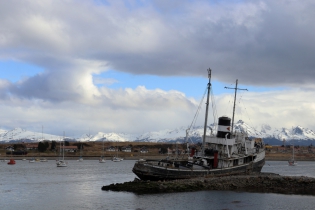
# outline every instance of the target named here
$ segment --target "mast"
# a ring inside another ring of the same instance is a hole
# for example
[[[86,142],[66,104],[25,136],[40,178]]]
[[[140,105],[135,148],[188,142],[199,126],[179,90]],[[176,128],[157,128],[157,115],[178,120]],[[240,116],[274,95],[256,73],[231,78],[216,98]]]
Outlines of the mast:
[[[60,139],[60,146],[59,157],[60,160],[61,156],[61,148],[62,150],[61,145],[62,147],[61,140],[61,136]]]
[[[232,124],[231,133],[233,134],[234,123],[235,109],[236,99],[237,89],[238,83],[238,79],[236,80],[235,93],[234,100],[233,111],[232,120]]]
[[[237,88],[238,84],[238,78],[236,81],[236,84],[235,88],[225,87],[227,89],[235,89],[234,104],[233,108],[232,123],[231,133],[233,136],[234,121],[235,112],[235,108],[236,100],[237,90],[244,90],[248,91],[247,89],[243,89]]]
[[[208,91],[207,95],[206,110],[205,116],[204,131],[203,137],[202,152],[202,156],[204,156],[205,145],[206,131],[207,125],[208,115],[209,99],[210,92],[211,82],[211,70],[210,68],[206,71],[208,71],[208,76],[209,80],[207,90]]]
[[[102,152],[104,158],[104,137],[106,139],[103,134],[103,154]]]
[[[62,133],[64,134],[63,141],[63,159],[64,161],[64,156],[65,142],[65,132]]]

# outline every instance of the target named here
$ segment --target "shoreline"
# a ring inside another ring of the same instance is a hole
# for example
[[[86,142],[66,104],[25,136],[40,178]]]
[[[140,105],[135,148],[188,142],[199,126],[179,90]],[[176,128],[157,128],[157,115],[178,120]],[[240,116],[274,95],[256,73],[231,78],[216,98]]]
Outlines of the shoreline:
[[[33,155],[35,156],[30,155],[26,156],[4,156],[0,155],[0,160],[7,159],[12,159],[16,160],[29,159],[33,158],[38,159],[46,158],[48,160],[54,160],[59,159],[59,156],[49,156],[43,155],[39,156]],[[119,156],[125,160],[139,160],[140,158],[145,159],[158,159],[156,160],[163,159],[164,159],[168,156],[149,156],[145,157],[141,156]],[[287,161],[290,159],[287,157],[270,157],[266,156],[265,159],[265,161]],[[315,157],[305,157],[301,158],[302,157],[294,159],[297,161],[315,161]],[[82,155],[83,159],[90,160],[97,160],[101,157],[99,156],[83,156]],[[81,156],[77,155],[79,156],[66,156],[63,158],[70,160],[74,160],[79,158]],[[110,160],[113,156],[105,156],[106,160]]]
[[[258,174],[233,176],[215,177],[203,177],[191,179],[186,179],[170,181],[142,181],[136,178],[134,181],[129,182],[112,184],[102,187],[102,190],[106,191],[125,192],[132,192],[138,194],[146,194],[167,193],[182,192],[205,191],[213,190],[224,191],[239,191],[248,192],[271,193],[290,194],[311,195],[315,195],[315,178],[300,176],[281,176],[277,174],[269,173],[260,173]]]

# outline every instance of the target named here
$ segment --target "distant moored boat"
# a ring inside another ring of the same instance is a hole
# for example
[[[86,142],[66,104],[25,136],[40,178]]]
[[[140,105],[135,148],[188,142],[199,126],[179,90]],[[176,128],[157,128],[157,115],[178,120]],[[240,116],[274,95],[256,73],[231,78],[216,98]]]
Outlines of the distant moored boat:
[[[6,164],[11,165],[17,164],[16,163],[14,159],[10,159],[10,161]]]

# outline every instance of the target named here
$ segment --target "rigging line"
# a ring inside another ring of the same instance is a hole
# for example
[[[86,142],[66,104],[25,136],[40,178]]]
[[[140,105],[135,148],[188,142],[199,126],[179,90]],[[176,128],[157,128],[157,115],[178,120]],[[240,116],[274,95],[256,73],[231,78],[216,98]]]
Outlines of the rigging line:
[[[233,105],[233,95],[231,94],[229,94],[229,99],[228,97],[229,101],[225,107],[225,112],[224,113],[229,116],[230,115],[226,114],[228,109],[231,107],[229,106],[231,102]]]
[[[240,120],[241,119],[243,118],[243,114],[242,109],[239,109]],[[242,94],[238,100],[239,107],[240,106],[243,104],[241,102],[242,98]]]
[[[191,123],[191,124],[188,129],[189,134],[191,134],[192,132],[191,128],[195,126],[196,124],[197,119],[201,109],[202,103],[204,100],[207,92],[208,86],[205,90],[205,91],[201,100],[198,107],[193,120]],[[189,140],[193,143],[194,143],[190,136],[191,135],[189,135],[187,140],[189,141]]]
[[[249,120],[249,126],[254,129],[255,132],[258,133],[260,132],[254,127],[252,122],[247,112],[247,110],[245,106],[243,106],[246,114]]]
[[[216,104],[214,99],[214,95],[212,89],[211,90],[211,99],[212,105],[213,115],[214,127],[216,127],[216,119],[218,119],[217,109],[216,108]]]
[[[196,112],[193,120],[190,125],[188,129],[190,130],[192,126],[196,123],[197,118],[201,109],[202,102],[203,102],[207,92],[207,87],[200,102]]]

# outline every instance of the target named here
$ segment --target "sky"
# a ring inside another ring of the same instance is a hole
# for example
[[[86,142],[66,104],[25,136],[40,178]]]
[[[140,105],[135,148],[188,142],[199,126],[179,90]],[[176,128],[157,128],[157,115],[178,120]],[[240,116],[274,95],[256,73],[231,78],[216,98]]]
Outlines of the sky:
[[[315,12],[315,2],[310,0],[301,1],[295,0],[242,0],[197,0],[175,0],[171,1],[161,0],[66,0],[14,0],[0,2],[0,128],[5,129],[21,128],[37,132],[41,132],[62,135],[64,130],[70,137],[86,133],[109,132],[140,133],[189,126],[192,122],[199,104],[206,104],[202,99],[208,83],[207,69],[212,68],[211,82],[217,116],[209,115],[209,123],[213,123],[218,116],[232,116],[233,99],[234,91],[223,87],[234,87],[238,78],[238,87],[249,91],[238,91],[235,121],[242,120],[258,130],[265,124],[280,128],[291,128],[298,125],[315,131],[315,100],[314,95],[315,85]],[[204,108],[202,108],[195,125],[204,125]]]

